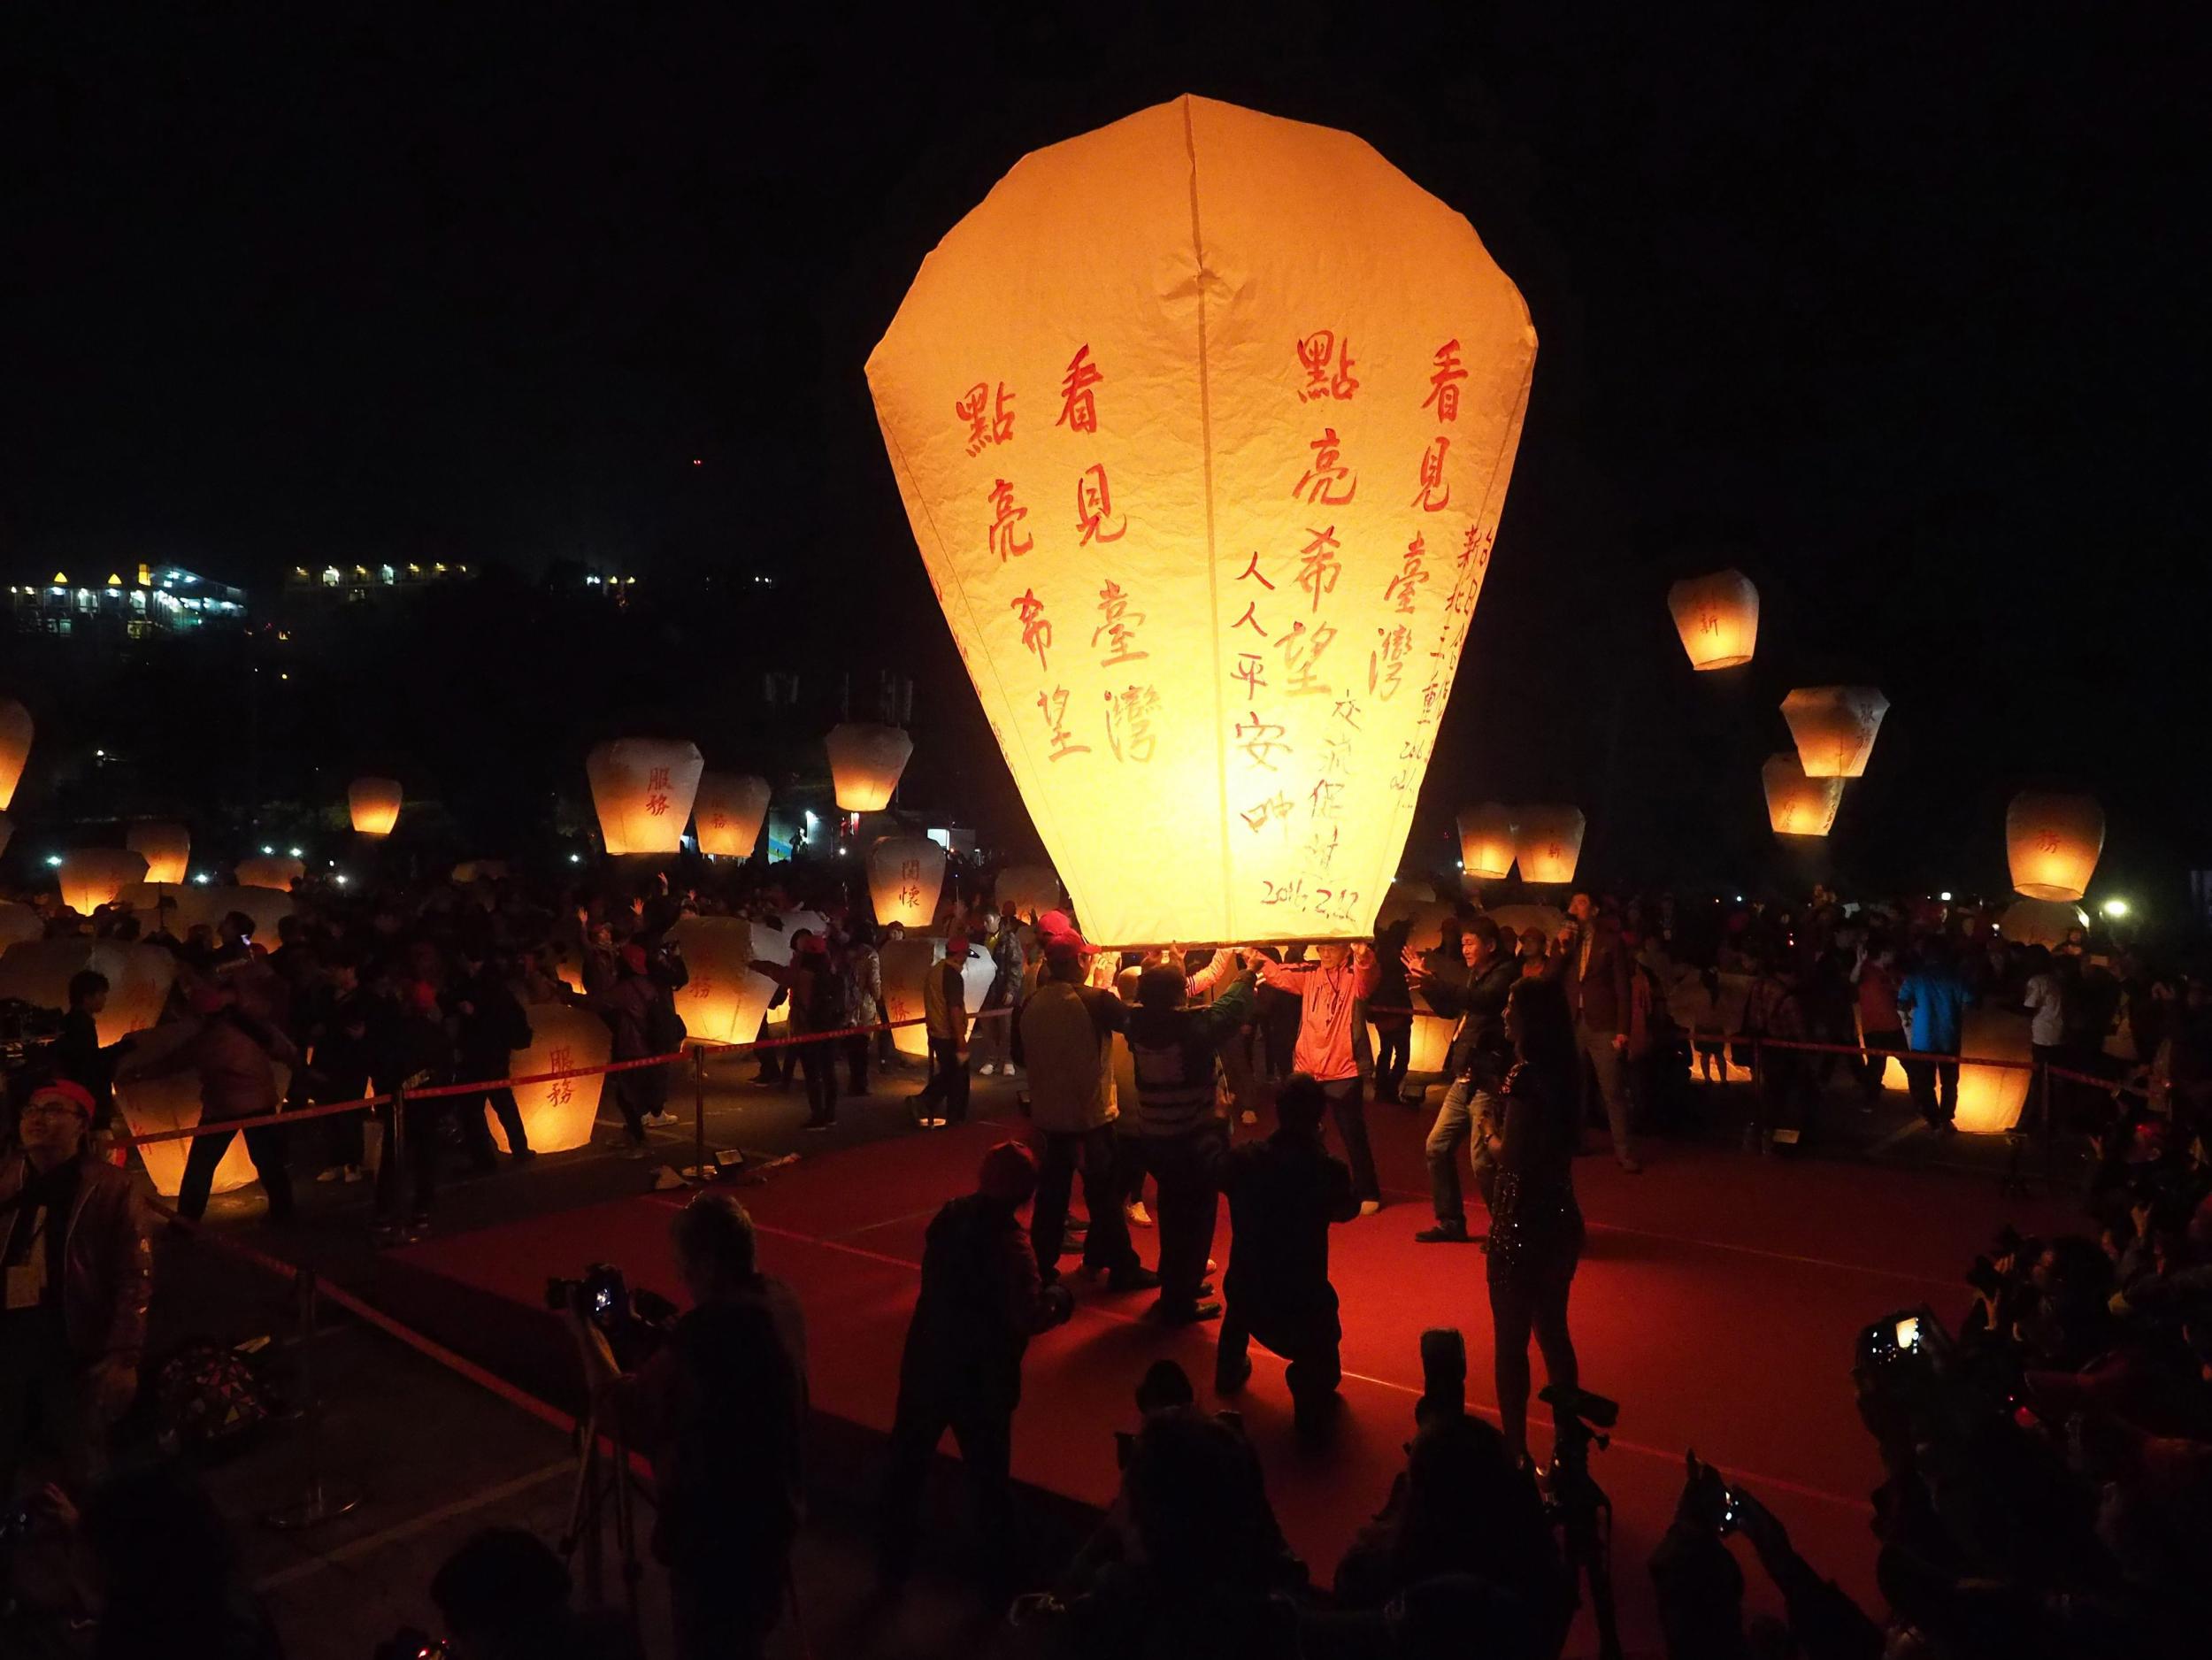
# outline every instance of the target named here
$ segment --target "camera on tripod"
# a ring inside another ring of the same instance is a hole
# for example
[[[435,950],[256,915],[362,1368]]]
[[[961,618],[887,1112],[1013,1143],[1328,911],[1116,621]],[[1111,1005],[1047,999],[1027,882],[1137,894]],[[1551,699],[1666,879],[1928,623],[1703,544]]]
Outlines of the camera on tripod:
[[[606,1336],[618,1365],[631,1371],[660,1349],[671,1335],[679,1310],[671,1301],[648,1289],[632,1290],[620,1269],[608,1264],[592,1264],[578,1278],[549,1277],[546,1287],[546,1307],[557,1312],[580,1314]]]

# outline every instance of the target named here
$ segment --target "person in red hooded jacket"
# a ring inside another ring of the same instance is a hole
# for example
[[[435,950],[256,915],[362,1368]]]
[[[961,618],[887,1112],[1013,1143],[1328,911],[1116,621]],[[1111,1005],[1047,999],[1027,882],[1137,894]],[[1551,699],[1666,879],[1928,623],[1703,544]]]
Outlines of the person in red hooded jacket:
[[[1279,964],[1263,961],[1259,970],[1262,983],[1302,998],[1302,1018],[1292,1062],[1294,1072],[1308,1074],[1320,1083],[1342,1142],[1363,1216],[1373,1215],[1381,1209],[1379,1182],[1365,1124],[1353,1034],[1360,1005],[1373,995],[1380,981],[1380,965],[1371,945],[1363,941],[1353,946],[1324,943],[1317,948],[1317,963]]]

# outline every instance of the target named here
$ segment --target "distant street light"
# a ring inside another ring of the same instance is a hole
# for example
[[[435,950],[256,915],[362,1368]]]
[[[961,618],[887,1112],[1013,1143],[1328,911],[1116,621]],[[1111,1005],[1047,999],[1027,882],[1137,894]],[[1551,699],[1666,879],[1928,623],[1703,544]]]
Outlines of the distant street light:
[[[2116,918],[2126,916],[2129,912],[2129,904],[2124,899],[2115,897],[2105,901],[2101,908],[2107,917]]]

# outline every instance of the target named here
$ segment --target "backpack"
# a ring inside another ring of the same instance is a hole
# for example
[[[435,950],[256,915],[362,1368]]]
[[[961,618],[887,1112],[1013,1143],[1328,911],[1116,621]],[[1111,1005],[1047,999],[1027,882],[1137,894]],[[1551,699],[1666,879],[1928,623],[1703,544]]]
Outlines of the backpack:
[[[675,1006],[673,995],[665,988],[655,984],[644,1017],[643,1034],[649,1055],[664,1055],[680,1050],[687,1037],[687,1027]]]

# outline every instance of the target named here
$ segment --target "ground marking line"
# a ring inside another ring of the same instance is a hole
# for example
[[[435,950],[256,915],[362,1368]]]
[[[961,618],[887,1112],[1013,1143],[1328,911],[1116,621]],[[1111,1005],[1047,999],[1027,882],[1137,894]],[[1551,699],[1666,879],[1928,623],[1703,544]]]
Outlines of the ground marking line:
[[[564,1459],[488,1489],[425,1512],[264,1576],[253,1584],[255,1592],[266,1595],[309,1578],[325,1569],[336,1567],[425,1532],[449,1519],[516,1497],[557,1477],[572,1476],[577,1467],[574,1459]]]

